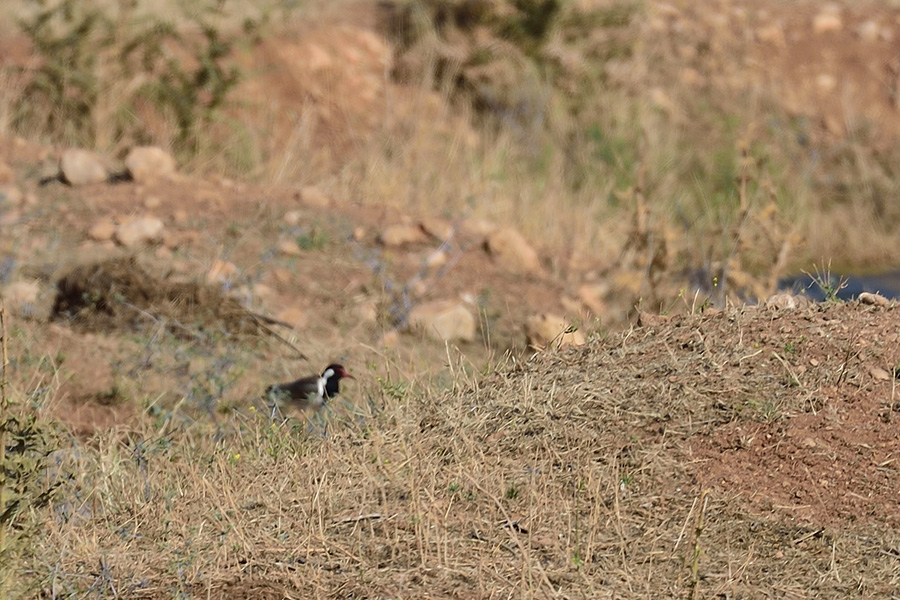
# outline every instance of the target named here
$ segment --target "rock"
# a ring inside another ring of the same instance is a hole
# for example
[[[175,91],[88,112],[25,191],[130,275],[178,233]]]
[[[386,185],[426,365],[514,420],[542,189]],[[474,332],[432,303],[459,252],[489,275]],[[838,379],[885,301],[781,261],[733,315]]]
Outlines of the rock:
[[[875,306],[888,307],[891,303],[889,299],[880,294],[865,292],[858,295],[858,301],[862,304]]]
[[[537,253],[517,231],[511,228],[504,228],[491,233],[484,242],[484,247],[498,265],[505,270],[515,273],[539,274],[542,269]]]
[[[291,239],[283,239],[278,242],[277,246],[279,253],[289,256],[298,256],[302,254],[302,250],[297,242]]]
[[[173,156],[161,148],[154,146],[142,146],[131,149],[125,159],[125,166],[132,179],[137,182],[150,182],[162,178],[167,179],[172,177],[176,171],[176,162]]]
[[[114,222],[108,218],[104,218],[93,225],[88,231],[87,235],[92,240],[101,242],[113,239],[116,231],[116,226]]]
[[[436,251],[429,253],[425,260],[425,264],[429,270],[435,271],[447,264],[448,258],[447,254],[441,250],[436,250]]]
[[[296,226],[300,224],[303,220],[303,214],[301,211],[293,210],[287,212],[283,217],[283,221],[290,226]]]
[[[317,208],[328,208],[332,203],[331,198],[322,192],[315,186],[307,186],[302,188],[299,194],[299,199],[304,205]]]
[[[471,341],[475,339],[476,333],[476,322],[474,317],[467,307],[460,302],[449,300],[441,300],[418,305],[410,312],[408,320],[411,328],[423,332],[434,339],[442,341]]]
[[[609,291],[609,285],[605,283],[590,283],[582,285],[579,289],[579,297],[581,301],[594,315],[601,316],[606,314],[608,309],[607,304],[605,299]]]
[[[108,171],[100,157],[95,153],[85,149],[75,148],[65,150],[61,156],[59,166],[63,181],[74,186],[105,182],[108,178]]]
[[[286,323],[294,329],[302,329],[306,325],[308,318],[305,311],[298,307],[292,306],[283,309],[277,313],[275,318],[278,320]]]
[[[451,238],[454,233],[454,226],[448,221],[440,217],[435,217],[426,217],[420,220],[419,225],[426,234],[442,242]]]
[[[874,367],[869,370],[870,375],[876,380],[881,381],[890,381],[892,378],[891,374],[886,370],[882,368],[878,367]]]
[[[528,318],[525,327],[528,345],[537,350],[548,347],[559,348],[566,346],[579,346],[585,344],[585,338],[581,332],[572,328],[563,317],[553,314],[542,313]]]
[[[160,219],[150,216],[145,216],[123,223],[117,227],[114,236],[115,241],[122,246],[130,248],[142,244],[154,242],[160,239],[164,228],[164,224]]]
[[[238,268],[233,263],[216,259],[212,264],[206,275],[207,282],[211,284],[222,283],[226,283],[232,281],[238,273]]]
[[[384,348],[388,348],[396,346],[399,342],[400,338],[398,330],[391,330],[384,333],[379,340],[377,345]]]
[[[40,287],[38,282],[31,280],[20,280],[5,286],[0,294],[4,301],[5,307],[15,314],[26,316],[33,314],[37,302],[40,294]]]
[[[0,160],[0,184],[10,184],[15,183],[15,174],[12,168],[6,163]]]
[[[378,315],[378,308],[376,302],[369,300],[363,300],[355,305],[352,310],[352,315],[358,322],[365,323],[371,323],[376,322]]]
[[[398,224],[390,226],[383,230],[379,236],[379,240],[381,244],[387,247],[398,247],[426,242],[427,238],[424,232],[418,227],[411,225]]]
[[[813,31],[818,34],[841,31],[843,24],[840,13],[840,8],[835,5],[828,5],[819,12],[813,19]]]
[[[799,295],[794,295],[787,293],[777,293],[768,297],[765,302],[765,308],[772,310],[782,310],[808,307],[811,302],[807,296]]]
[[[497,226],[485,220],[479,219],[467,219],[461,223],[460,231],[466,236],[478,238],[484,238],[497,230]]]
[[[869,43],[877,41],[881,33],[881,27],[875,20],[866,20],[857,27],[856,32],[860,39]]]
[[[780,23],[771,23],[758,28],[755,32],[757,41],[767,44],[780,48],[785,46],[785,40],[784,29]]]
[[[160,198],[157,196],[148,196],[144,201],[143,205],[146,209],[151,210],[155,209],[160,207],[162,203]]]
[[[365,228],[361,226],[358,226],[354,228],[352,235],[354,241],[360,242],[366,237],[367,233]]]
[[[21,190],[15,184],[0,184],[0,205],[15,206],[22,205],[25,198]]]

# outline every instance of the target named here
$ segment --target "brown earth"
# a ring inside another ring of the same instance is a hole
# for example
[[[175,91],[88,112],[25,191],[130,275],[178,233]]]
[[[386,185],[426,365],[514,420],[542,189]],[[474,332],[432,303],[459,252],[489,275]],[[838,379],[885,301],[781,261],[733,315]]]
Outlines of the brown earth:
[[[215,395],[214,420],[230,409],[241,416],[265,383],[316,370],[334,358],[351,367],[360,381],[344,393],[358,407],[390,396],[380,364],[405,381],[444,381],[449,370],[465,376],[446,394],[403,399],[400,424],[359,440],[337,433],[338,452],[317,462],[298,452],[309,473],[355,469],[356,481],[379,481],[380,488],[339,487],[302,558],[286,543],[273,550],[244,532],[247,556],[216,562],[226,575],[208,585],[217,597],[398,596],[415,589],[420,597],[492,597],[489,581],[509,592],[524,574],[495,556],[520,555],[538,589],[573,597],[616,596],[624,581],[633,586],[627,597],[686,592],[685,566],[704,540],[704,584],[712,597],[756,597],[761,588],[788,597],[895,596],[900,575],[900,461],[900,314],[895,308],[846,303],[777,311],[754,307],[711,307],[683,295],[666,297],[671,316],[643,316],[640,326],[631,324],[635,295],[618,295],[602,321],[577,301],[579,287],[609,266],[594,257],[577,262],[566,250],[537,243],[545,271],[524,277],[506,272],[483,251],[483,237],[456,225],[454,264],[439,276],[422,268],[440,241],[395,250],[379,246],[376,235],[387,226],[425,216],[343,195],[335,184],[329,207],[304,204],[298,186],[248,184],[219,177],[189,176],[142,185],[129,182],[70,188],[58,183],[38,186],[40,163],[56,151],[35,142],[5,136],[0,154],[34,201],[1,212],[0,251],[13,258],[17,274],[39,279],[45,291],[35,315],[14,319],[12,389],[23,398],[52,386],[47,410],[83,437],[145,427],[161,406],[176,406],[203,375],[221,373],[220,356],[245,367]],[[872,142],[888,147],[900,137],[897,95],[900,12],[881,3],[841,4],[839,23],[816,33],[820,2],[720,1],[701,10],[698,3],[654,4],[654,22],[683,60],[672,72],[699,85],[750,86],[813,122],[810,135],[839,142],[853,136],[857,115],[865,115],[876,132]],[[383,78],[390,61],[374,12],[327,22],[292,44],[268,44],[254,60],[279,66],[244,88],[248,98],[263,98],[299,111],[274,128],[287,133],[307,110],[318,141],[330,147],[321,164],[292,167],[304,182],[349,161],[380,123],[367,120],[390,93],[402,118],[416,110],[412,92]],[[50,318],[56,283],[80,264],[132,255],[154,284],[205,289],[215,260],[237,266],[227,290],[251,312],[275,316],[293,308],[304,316],[297,329],[272,326],[285,341],[261,331],[247,340],[222,327],[222,338],[168,340],[174,328],[201,330],[191,315],[152,311],[144,325],[132,319],[88,331]],[[481,340],[455,349],[405,332],[391,349],[385,341],[412,301],[469,297],[479,316]],[[145,213],[159,217],[167,225],[162,243],[132,253],[86,237],[97,220]],[[523,326],[528,315],[546,311],[567,314],[589,337],[585,346],[527,356]],[[237,510],[274,528],[297,517],[297,501],[286,484],[262,504],[243,504],[252,488],[236,486]],[[171,597],[170,583],[158,578],[134,591],[133,597]],[[401,583],[386,577],[362,584],[354,570],[392,571],[403,560]],[[428,502],[404,487],[407,476],[428,479]],[[299,256],[278,252],[282,238],[307,242]],[[563,538],[582,517],[589,540]],[[369,301],[378,308],[374,322],[359,318],[358,308]],[[297,494],[332,483],[310,476]],[[558,501],[559,510],[533,503],[542,492]],[[691,530],[705,510],[709,520],[705,534]],[[448,107],[431,95],[425,104],[441,115]],[[505,355],[504,365],[484,377],[475,375]],[[651,588],[656,573],[679,585]],[[478,486],[505,477],[491,494]],[[299,211],[298,225],[284,220],[289,211]],[[298,364],[295,348],[309,358]]]

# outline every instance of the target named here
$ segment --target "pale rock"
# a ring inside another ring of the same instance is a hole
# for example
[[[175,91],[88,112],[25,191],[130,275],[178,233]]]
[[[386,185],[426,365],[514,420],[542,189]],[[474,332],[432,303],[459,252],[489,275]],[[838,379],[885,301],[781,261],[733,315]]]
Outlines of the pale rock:
[[[79,148],[72,148],[64,151],[60,159],[59,167],[63,180],[67,183],[74,186],[84,185],[105,182],[108,178],[108,172],[106,166],[97,154],[88,150]]]
[[[146,209],[152,210],[160,207],[162,203],[160,198],[157,196],[150,196],[145,199],[143,204]]]
[[[364,227],[358,226],[354,228],[352,235],[353,239],[358,242],[362,241],[366,237],[367,231]]]
[[[38,282],[33,280],[21,280],[9,284],[3,288],[0,294],[4,301],[6,307],[13,313],[25,316],[29,315],[33,313],[40,294],[40,286]]]
[[[443,250],[436,250],[436,251],[429,253],[425,260],[425,264],[429,270],[436,271],[448,263],[448,255]]]
[[[395,329],[385,332],[381,337],[377,345],[384,348],[388,348],[395,347],[399,343],[400,339],[399,332]]]
[[[17,206],[24,204],[25,197],[21,190],[15,184],[10,184],[0,183],[0,205]]]
[[[212,264],[206,275],[207,282],[211,284],[222,283],[226,283],[234,279],[238,273],[238,268],[233,263],[216,259]]]
[[[302,203],[307,206],[317,208],[327,208],[331,206],[332,202],[330,197],[325,194],[315,186],[305,186],[300,191],[299,198]]]
[[[290,270],[286,268],[282,267],[277,267],[272,271],[272,275],[277,282],[283,284],[287,284],[292,280],[293,276]]]
[[[303,220],[303,214],[301,211],[293,210],[286,213],[283,218],[284,223],[290,226],[296,226],[300,224]]]
[[[484,247],[498,265],[505,270],[515,273],[537,274],[543,270],[537,253],[528,243],[522,235],[512,228],[502,228],[489,235],[484,242]]]
[[[878,40],[881,32],[880,24],[873,20],[866,20],[857,27],[856,32],[860,39],[866,42],[870,43]]]
[[[816,76],[816,84],[821,92],[826,93],[833,91],[837,86],[837,80],[835,76],[831,74],[824,73]]]
[[[865,292],[858,295],[858,301],[862,304],[876,306],[887,307],[891,304],[890,300],[881,294]]]
[[[886,370],[882,368],[878,367],[872,367],[869,371],[870,375],[876,380],[881,381],[890,381],[892,378],[891,374]]]
[[[15,174],[12,168],[6,163],[0,160],[0,184],[11,184],[15,183]]]
[[[162,245],[157,247],[154,251],[154,255],[157,259],[164,260],[170,260],[174,255],[172,249],[166,245]]]
[[[400,247],[408,245],[423,243],[427,241],[426,235],[421,228],[412,225],[399,224],[388,227],[380,233],[379,238],[380,243],[387,247]]]
[[[442,341],[471,341],[475,339],[476,333],[476,320],[468,308],[463,304],[457,301],[447,300],[440,300],[417,305],[409,314],[408,321],[411,328],[423,332],[434,339]]]
[[[787,293],[777,293],[768,297],[765,302],[765,307],[770,310],[789,310],[799,308],[804,308],[810,306],[810,301],[807,296],[799,295],[794,295]]]
[[[419,224],[421,228],[425,233],[439,241],[445,241],[451,238],[454,233],[454,227],[449,221],[440,217],[430,216],[432,217],[426,217],[420,220]]]
[[[299,256],[302,254],[302,250],[297,242],[291,239],[283,239],[278,242],[277,246],[279,253],[289,256]]]
[[[785,38],[783,26],[779,23],[771,23],[758,28],[755,32],[756,38],[759,42],[780,48],[785,46]]]
[[[125,159],[125,166],[132,179],[136,182],[150,182],[159,179],[170,179],[176,172],[176,162],[173,156],[161,148],[154,146],[142,146],[131,149]]]
[[[103,218],[92,226],[88,231],[88,237],[92,240],[100,242],[112,240],[116,231],[116,225],[110,218]]]
[[[302,329],[307,323],[308,317],[305,311],[300,308],[295,306],[291,306],[283,309],[277,313],[275,318],[278,320],[288,324],[294,329]]]
[[[563,317],[553,314],[542,313],[528,317],[525,327],[528,345],[537,350],[548,347],[559,348],[566,346],[579,346],[585,343],[584,335],[576,329],[572,328]]]
[[[598,316],[605,315],[608,309],[606,301],[607,294],[609,293],[609,285],[605,283],[588,283],[581,286],[578,291],[579,297],[584,306],[588,308],[593,314]]]
[[[276,293],[274,289],[266,284],[257,282],[258,283],[253,284],[250,293],[256,298],[264,302],[268,301],[275,297]]]
[[[487,220],[471,218],[473,219],[467,219],[462,222],[460,228],[461,233],[468,237],[483,238],[497,230],[497,226]]]
[[[818,34],[840,31],[843,27],[843,22],[841,16],[839,7],[835,5],[829,5],[820,11],[813,19],[813,31]]]
[[[378,308],[376,302],[369,300],[364,300],[355,304],[352,310],[352,315],[358,322],[365,323],[372,323],[376,321],[378,316]]]
[[[141,244],[150,243],[160,239],[164,228],[164,224],[159,218],[151,216],[144,216],[120,224],[116,229],[114,236],[115,241],[119,244],[125,247],[134,247]]]

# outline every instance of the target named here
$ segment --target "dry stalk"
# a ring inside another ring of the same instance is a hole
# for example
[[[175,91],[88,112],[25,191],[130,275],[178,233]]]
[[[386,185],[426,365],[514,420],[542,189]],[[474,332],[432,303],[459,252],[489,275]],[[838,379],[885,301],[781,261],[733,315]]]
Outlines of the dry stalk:
[[[7,550],[7,520],[5,516],[7,500],[6,450],[7,440],[7,423],[4,416],[9,414],[9,403],[7,395],[8,383],[8,374],[7,370],[8,360],[5,309],[4,303],[0,302],[0,346],[2,353],[0,360],[0,557],[4,556]],[[9,574],[0,570],[0,600],[7,600],[7,578]],[[4,559],[3,563],[8,564]]]
[[[694,529],[694,541],[693,554],[691,568],[691,579],[688,596],[689,600],[693,600],[696,596],[699,580],[699,567],[702,550],[700,539],[703,532],[705,511],[706,511],[710,489],[706,489],[702,491],[700,499],[700,507]]]

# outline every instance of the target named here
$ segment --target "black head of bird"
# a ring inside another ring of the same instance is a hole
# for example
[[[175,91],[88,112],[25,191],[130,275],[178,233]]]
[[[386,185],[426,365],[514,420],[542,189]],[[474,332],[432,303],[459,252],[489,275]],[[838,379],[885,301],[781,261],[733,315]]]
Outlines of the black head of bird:
[[[314,375],[302,378],[289,383],[271,385],[266,388],[265,395],[267,399],[273,400],[278,404],[293,404],[302,408],[320,408],[325,402],[339,394],[339,383],[342,378],[354,378],[341,364],[334,363],[327,366],[321,375]]]

